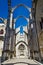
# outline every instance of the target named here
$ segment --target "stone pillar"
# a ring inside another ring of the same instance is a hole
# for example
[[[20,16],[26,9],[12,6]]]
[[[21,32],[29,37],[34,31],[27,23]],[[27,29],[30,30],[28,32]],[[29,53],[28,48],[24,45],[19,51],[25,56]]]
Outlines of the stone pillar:
[[[13,12],[11,12],[10,19],[10,28],[12,28],[12,24],[13,16]]]

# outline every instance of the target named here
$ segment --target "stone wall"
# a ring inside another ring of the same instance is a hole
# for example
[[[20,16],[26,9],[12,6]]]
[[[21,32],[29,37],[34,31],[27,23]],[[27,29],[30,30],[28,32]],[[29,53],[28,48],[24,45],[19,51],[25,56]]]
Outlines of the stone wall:
[[[43,56],[43,28],[42,30],[40,26],[41,18],[42,16],[43,18],[43,0],[38,0],[36,8],[36,23],[37,27],[38,39],[40,48],[41,56],[42,58]]]

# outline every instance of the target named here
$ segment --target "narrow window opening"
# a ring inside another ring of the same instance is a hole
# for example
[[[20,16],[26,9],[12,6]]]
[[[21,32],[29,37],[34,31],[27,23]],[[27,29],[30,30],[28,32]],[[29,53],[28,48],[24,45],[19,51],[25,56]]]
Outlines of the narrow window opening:
[[[40,26],[42,30],[43,28],[43,18],[41,18]]]

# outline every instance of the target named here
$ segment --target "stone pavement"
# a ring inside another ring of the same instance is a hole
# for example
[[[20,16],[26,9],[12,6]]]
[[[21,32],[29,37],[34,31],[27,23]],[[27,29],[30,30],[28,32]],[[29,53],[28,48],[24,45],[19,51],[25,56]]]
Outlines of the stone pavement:
[[[19,58],[21,59],[17,58],[13,58],[11,59],[10,59],[6,61],[5,61],[1,64],[9,64],[20,65],[43,65],[43,64],[42,64],[39,62],[35,60],[31,59],[27,59]]]

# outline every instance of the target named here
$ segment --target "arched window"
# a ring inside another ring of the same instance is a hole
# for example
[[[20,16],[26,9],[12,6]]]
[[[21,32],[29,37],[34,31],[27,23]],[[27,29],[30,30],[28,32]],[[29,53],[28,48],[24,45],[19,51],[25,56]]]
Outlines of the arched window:
[[[17,7],[13,13],[14,13],[13,17],[14,15],[14,18],[16,18],[21,15],[21,16],[25,16],[25,17],[29,18],[30,14],[30,13],[27,8],[23,6],[18,6],[20,7]]]
[[[25,48],[26,47],[22,44],[21,44],[18,49],[20,50],[24,50]]]
[[[22,44],[21,44],[18,49],[20,54],[20,56],[24,56],[24,54],[25,46]]]
[[[3,34],[4,32],[2,28],[0,31],[0,34]]]
[[[21,17],[17,18],[17,19],[15,23],[15,28],[18,28],[20,26],[27,26],[28,22],[26,19],[27,18]]]
[[[4,23],[5,22],[1,19],[0,18],[0,23]]]
[[[20,34],[23,34],[23,27],[28,25],[28,21],[23,17],[19,17],[19,19],[18,17],[15,23],[15,27],[13,28],[17,28],[20,27]]]
[[[43,29],[43,18],[42,16],[40,24],[40,28]]]

